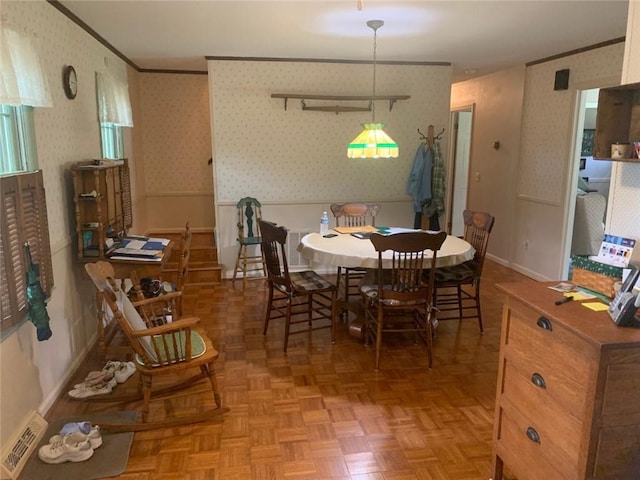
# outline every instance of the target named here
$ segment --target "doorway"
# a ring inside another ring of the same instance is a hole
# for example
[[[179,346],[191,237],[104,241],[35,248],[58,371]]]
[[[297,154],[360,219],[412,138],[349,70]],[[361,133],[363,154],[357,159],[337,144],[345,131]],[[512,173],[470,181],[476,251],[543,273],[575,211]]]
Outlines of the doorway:
[[[605,209],[602,220],[602,232],[605,231],[604,224],[606,217],[606,206],[609,202],[609,191],[611,172],[611,161],[593,159],[593,139],[595,131],[599,91],[599,88],[579,90],[576,136],[574,159],[574,163],[571,168],[572,176],[570,187],[567,221],[566,249],[568,253],[562,273],[563,278],[567,278],[569,273],[571,255],[576,254],[583,255],[587,254],[585,243],[586,232],[582,232],[584,222],[583,218],[576,218],[577,213],[576,206],[579,196],[591,195],[604,197]],[[600,239],[597,246],[591,247],[591,254],[596,254]],[[584,205],[581,209],[581,215],[584,216]],[[594,211],[586,213],[593,215]]]
[[[469,164],[473,115],[473,104],[455,109],[451,111],[452,151],[452,160],[450,168],[451,174],[449,178],[448,193],[449,191],[447,223],[447,232],[452,235],[462,236],[464,232],[463,212],[467,207],[467,196],[469,181]]]

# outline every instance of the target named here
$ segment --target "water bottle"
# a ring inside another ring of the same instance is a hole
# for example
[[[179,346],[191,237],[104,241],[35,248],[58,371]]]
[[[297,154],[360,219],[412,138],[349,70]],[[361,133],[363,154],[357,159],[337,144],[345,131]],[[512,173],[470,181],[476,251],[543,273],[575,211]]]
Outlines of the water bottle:
[[[328,233],[329,227],[329,220],[328,215],[326,211],[324,211],[321,218],[320,223],[320,234],[324,236]]]

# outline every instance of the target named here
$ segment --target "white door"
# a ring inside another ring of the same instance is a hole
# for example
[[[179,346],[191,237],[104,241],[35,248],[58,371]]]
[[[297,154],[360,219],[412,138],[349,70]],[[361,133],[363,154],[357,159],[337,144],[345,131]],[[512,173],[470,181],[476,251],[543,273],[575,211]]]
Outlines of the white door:
[[[472,124],[473,112],[472,107],[461,109],[452,112],[454,159],[452,167],[451,182],[449,186],[450,198],[450,220],[448,226],[448,230],[451,235],[462,236],[464,232],[463,212],[467,207],[467,193],[469,181],[469,164]]]

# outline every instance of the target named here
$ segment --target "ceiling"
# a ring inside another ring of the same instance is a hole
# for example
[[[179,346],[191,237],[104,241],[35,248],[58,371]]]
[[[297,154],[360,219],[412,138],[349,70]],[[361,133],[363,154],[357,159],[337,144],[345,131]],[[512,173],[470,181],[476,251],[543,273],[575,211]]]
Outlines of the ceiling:
[[[358,0],[221,1],[213,0],[60,0],[59,4],[68,9],[140,69],[207,71],[206,56],[225,57],[253,57],[371,61],[373,53],[373,32],[365,23],[371,19],[382,19],[386,23],[377,32],[377,61],[446,62],[453,64],[453,82],[483,75],[515,65],[538,60],[625,36],[628,0],[511,0],[507,1],[461,0],[428,1]]]

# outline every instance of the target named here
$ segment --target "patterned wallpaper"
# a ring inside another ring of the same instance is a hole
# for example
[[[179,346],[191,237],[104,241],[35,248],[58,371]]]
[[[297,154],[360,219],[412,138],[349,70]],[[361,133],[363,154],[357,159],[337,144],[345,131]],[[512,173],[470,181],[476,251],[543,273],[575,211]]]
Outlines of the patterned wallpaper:
[[[561,203],[564,195],[566,174],[566,159],[570,153],[571,142],[567,140],[572,137],[572,115],[575,98],[575,91],[571,86],[587,80],[610,77],[612,72],[619,71],[622,52],[624,45],[619,43],[607,47],[536,65],[528,68],[525,92],[521,144],[521,152],[517,190],[519,196],[557,205]],[[570,90],[552,90],[556,71],[570,66]]]
[[[427,126],[432,123],[438,131],[448,125],[451,68],[441,66],[377,66],[376,93],[381,94],[411,95],[411,99],[397,102],[389,113],[388,102],[377,101],[376,120],[386,122],[385,130],[400,146],[400,157],[396,159],[364,160],[346,158],[346,145],[362,130],[360,123],[371,122],[371,112],[335,113],[303,111],[299,100],[289,99],[286,112],[283,99],[270,98],[271,93],[302,93],[330,95],[369,95],[372,90],[372,66],[323,63],[209,61],[209,77],[211,82],[217,195],[220,204],[237,202],[241,197],[251,195],[265,202],[309,202],[351,200],[355,199],[385,201],[410,199],[405,193],[405,184],[419,140],[417,128],[426,133]],[[308,100],[307,105],[343,105],[347,102]],[[350,101],[351,105],[365,105]]]
[[[69,240],[75,228],[70,192],[71,188],[69,167],[72,163],[101,156],[99,127],[97,117],[95,82],[95,71],[108,69],[120,78],[126,78],[126,65],[112,53],[45,1],[10,1],[2,0],[2,15],[6,17],[8,23],[31,35],[47,74],[53,102],[53,108],[37,108],[34,113],[39,166],[43,170],[46,190],[51,244],[54,251]],[[78,94],[75,100],[68,100],[64,94],[62,84],[62,70],[65,65],[74,65],[78,78]]]
[[[213,187],[212,168],[207,162],[211,157],[211,136],[209,106],[209,86],[207,75],[139,73],[140,122],[143,127],[141,138],[144,164],[149,167],[145,169],[145,181],[147,193],[178,192],[211,192]]]

